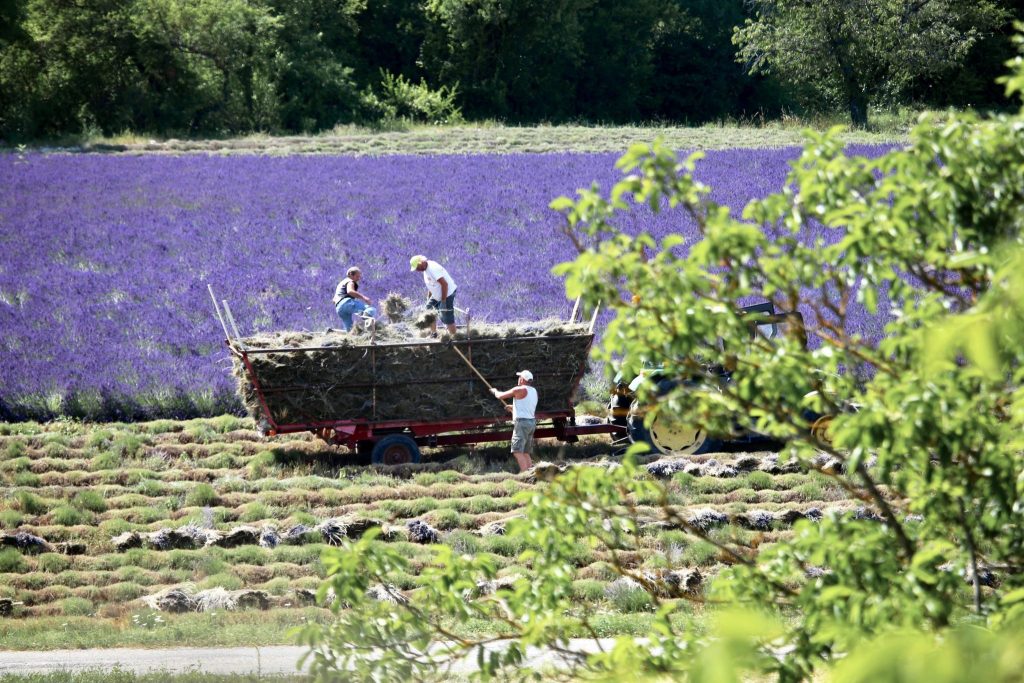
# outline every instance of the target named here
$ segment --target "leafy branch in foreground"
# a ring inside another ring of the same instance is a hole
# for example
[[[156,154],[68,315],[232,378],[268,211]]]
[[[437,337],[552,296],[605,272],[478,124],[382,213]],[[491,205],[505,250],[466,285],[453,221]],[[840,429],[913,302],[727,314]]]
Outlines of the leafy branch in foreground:
[[[321,678],[342,669],[358,680],[432,676],[468,654],[477,658],[476,677],[529,677],[522,665],[532,645],[563,654],[563,675],[682,677],[691,680],[738,680],[751,672],[770,673],[782,680],[806,679],[841,660],[834,674],[842,680],[904,680],[938,671],[929,663],[907,668],[902,652],[934,655],[950,667],[934,680],[962,680],[982,670],[989,680],[1014,680],[1020,671],[1013,644],[1024,631],[1024,442],[1024,354],[1019,343],[1024,326],[1024,211],[1024,113],[988,118],[969,115],[924,118],[905,147],[875,159],[846,156],[835,133],[811,134],[783,190],[746,207],[740,220],[707,199],[708,190],[691,177],[698,156],[681,163],[661,145],[633,147],[618,163],[628,175],[605,198],[594,189],[552,204],[566,215],[565,231],[580,252],[575,261],[560,266],[569,296],[610,303],[615,313],[598,353],[635,371],[654,363],[676,386],[662,395],[641,391],[656,415],[723,435],[750,428],[782,442],[787,455],[811,466],[823,450],[842,464],[834,480],[869,505],[855,515],[831,514],[818,522],[800,521],[785,541],[756,548],[712,536],[628,459],[608,468],[577,466],[529,499],[525,519],[508,527],[527,549],[519,559],[531,574],[492,592],[481,589],[497,576],[489,561],[439,549],[406,603],[370,600],[366,593],[407,567],[401,556],[369,538],[325,555],[339,621],[332,627],[304,632]],[[614,571],[648,592],[656,610],[646,637],[600,641],[585,609],[574,603],[572,587],[581,546],[605,553]],[[635,551],[645,528],[670,526],[715,545],[723,567],[703,595],[618,558]],[[699,241],[625,234],[615,228],[615,216],[635,204],[675,211],[698,229]],[[777,340],[752,335],[739,305],[767,299],[782,311],[800,311],[803,321]],[[457,627],[474,618],[494,624],[492,637],[465,638]],[[887,319],[884,338],[868,338],[859,326],[867,315]],[[813,415],[834,413],[827,441],[814,428]],[[1024,88],[1024,61],[1006,81],[1011,95]],[[712,368],[724,352],[729,382]],[[695,604],[705,620],[690,620],[688,607]],[[589,649],[570,638],[591,637]]]

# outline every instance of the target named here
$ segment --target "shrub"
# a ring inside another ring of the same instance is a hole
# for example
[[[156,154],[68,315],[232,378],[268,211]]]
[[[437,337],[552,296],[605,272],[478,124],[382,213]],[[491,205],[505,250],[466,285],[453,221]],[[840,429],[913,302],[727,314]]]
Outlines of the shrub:
[[[99,492],[91,490],[84,490],[76,494],[72,501],[73,506],[82,510],[99,513],[106,511],[107,507],[105,499]]]
[[[92,614],[94,610],[93,603],[87,599],[75,597],[70,597],[62,600],[60,603],[61,612],[66,616],[88,616]]]
[[[617,582],[608,586],[605,591],[605,595],[616,610],[622,613],[631,613],[653,611],[654,604],[650,594],[640,586],[634,583],[622,582]]]
[[[116,602],[127,602],[133,600],[146,594],[146,589],[134,582],[123,582],[110,585],[106,587],[105,592],[109,600]]]
[[[187,494],[185,498],[185,504],[189,506],[210,506],[215,504],[217,500],[217,495],[215,490],[210,484],[204,483],[198,483]]]
[[[120,466],[121,460],[118,454],[112,451],[104,451],[92,458],[90,462],[90,470],[96,472],[108,470],[114,470]],[[114,477],[117,473],[112,473]]]
[[[58,442],[50,442],[45,444],[43,451],[44,455],[49,458],[57,458],[64,457],[67,453],[68,449],[66,444]]]
[[[19,472],[29,469],[32,463],[30,458],[23,456],[0,463],[0,470],[12,472]]]
[[[245,564],[261,566],[267,563],[271,560],[271,555],[268,549],[257,546],[250,545],[236,548],[227,551],[225,555],[227,561],[233,564]]]
[[[208,420],[209,426],[221,434],[247,428],[252,428],[251,421],[247,419],[228,414],[224,414]]]
[[[244,522],[255,522],[270,518],[270,513],[264,504],[258,502],[254,502],[245,505],[242,509],[242,513],[239,517],[239,521]]]
[[[756,491],[774,488],[774,481],[771,475],[765,472],[751,472],[746,476],[746,480],[750,488]]]
[[[87,523],[91,520],[91,515],[75,508],[69,505],[61,505],[51,512],[51,518],[54,524],[65,526],[74,526]]]
[[[21,458],[27,451],[27,444],[20,438],[12,438],[8,439],[4,449],[4,459],[11,460]]]
[[[135,486],[135,490],[140,494],[149,497],[156,497],[162,494],[163,490],[163,485],[161,482],[151,478],[142,478]]]
[[[264,584],[262,588],[272,595],[281,596],[286,595],[290,589],[290,580],[284,577],[278,577],[272,579]]]
[[[592,579],[582,579],[573,581],[572,586],[573,597],[577,600],[590,603],[596,602],[605,598],[605,594],[606,584]]]
[[[381,70],[380,101],[389,113],[388,118],[436,124],[455,123],[462,121],[462,115],[457,103],[457,88],[442,86],[432,90],[423,78],[418,85],[406,79],[401,75],[395,75],[386,70]]]
[[[89,434],[86,440],[86,445],[91,448],[95,448],[100,449],[104,448],[113,440],[114,436],[111,431],[104,429],[98,429]]]
[[[46,514],[49,506],[40,498],[31,492],[25,491],[19,491],[15,493],[13,506],[17,509],[24,513],[34,515]]]
[[[0,512],[0,528],[11,530],[16,528],[22,524],[23,518],[19,512],[14,510],[4,510]]]
[[[16,473],[13,479],[14,486],[33,488],[38,487],[41,481],[39,475],[28,471],[22,471]]]
[[[220,587],[230,590],[236,590],[244,587],[244,582],[240,578],[233,574],[224,572],[212,575],[203,580],[199,585],[199,589],[206,589]]]
[[[37,558],[37,570],[53,574],[58,574],[69,569],[71,565],[70,559],[63,555],[56,553],[44,553]]]
[[[109,450],[122,460],[134,458],[149,441],[148,438],[136,434],[128,433],[120,433],[113,441]]]
[[[248,468],[250,476],[254,478],[260,478],[266,476],[268,469],[276,464],[276,456],[274,450],[263,450],[254,455],[249,461]]]
[[[19,573],[23,573],[29,570],[28,564],[19,551],[11,548],[0,550],[0,574]]]

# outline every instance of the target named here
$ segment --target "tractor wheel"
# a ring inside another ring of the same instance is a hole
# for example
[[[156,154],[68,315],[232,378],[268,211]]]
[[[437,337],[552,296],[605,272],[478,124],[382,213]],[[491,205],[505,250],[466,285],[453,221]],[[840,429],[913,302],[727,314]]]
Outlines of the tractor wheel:
[[[648,444],[652,451],[663,454],[690,455],[708,452],[718,443],[708,437],[706,430],[674,424],[660,416],[656,416],[649,428],[644,424],[645,411],[634,401],[627,419],[627,427],[630,440],[636,443],[640,442]]]
[[[420,462],[421,454],[416,442],[406,434],[391,434],[382,438],[374,445],[371,455],[372,465],[400,465]]]
[[[822,444],[831,445],[832,442],[830,430],[831,424],[834,416],[826,415],[818,418],[814,421],[811,427],[811,436]]]

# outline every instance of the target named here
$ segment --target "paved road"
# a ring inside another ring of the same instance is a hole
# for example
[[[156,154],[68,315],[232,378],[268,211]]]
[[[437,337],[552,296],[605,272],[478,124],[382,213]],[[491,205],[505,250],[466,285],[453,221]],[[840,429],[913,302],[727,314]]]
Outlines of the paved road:
[[[0,651],[0,674],[32,674],[65,671],[73,672],[120,669],[140,674],[151,672],[167,672],[178,673],[199,671],[214,674],[246,674],[269,675],[293,674],[298,671],[298,661],[307,648],[296,646],[268,646],[263,647],[135,649],[136,648],[33,651]],[[540,669],[559,665],[561,658],[551,651],[531,649],[526,656],[525,668]],[[592,640],[580,639],[571,641],[573,649],[594,652],[599,646]],[[453,667],[454,672],[468,673],[476,668],[474,654]],[[611,639],[602,639],[600,646],[609,649],[615,642]],[[488,648],[495,650],[504,649],[500,644]]]

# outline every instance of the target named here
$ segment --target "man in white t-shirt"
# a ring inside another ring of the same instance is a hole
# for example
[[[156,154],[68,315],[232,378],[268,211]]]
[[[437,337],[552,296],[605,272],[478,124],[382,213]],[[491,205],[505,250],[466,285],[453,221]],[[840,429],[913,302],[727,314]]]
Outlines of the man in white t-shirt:
[[[536,427],[536,408],[538,401],[538,393],[532,385],[533,381],[533,373],[527,369],[517,373],[518,381],[516,386],[504,392],[492,388],[493,395],[500,400],[513,399],[511,406],[506,406],[506,410],[511,410],[513,419],[513,431],[511,445],[512,454],[520,468],[520,471],[525,471],[533,466],[531,457],[534,441],[533,437]]]
[[[454,302],[457,286],[454,280],[443,266],[435,261],[429,260],[423,255],[416,255],[410,258],[410,270],[422,272],[424,281],[429,293],[428,307],[436,310],[441,320],[446,326],[449,334],[454,335],[456,330],[454,313],[455,311]],[[436,319],[432,326],[431,334],[436,334]]]

